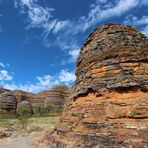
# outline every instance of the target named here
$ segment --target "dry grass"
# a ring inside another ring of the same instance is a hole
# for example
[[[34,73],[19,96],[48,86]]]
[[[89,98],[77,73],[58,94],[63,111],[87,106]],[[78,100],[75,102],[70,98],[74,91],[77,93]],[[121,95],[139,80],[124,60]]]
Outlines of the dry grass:
[[[53,116],[49,117],[36,117],[27,119],[24,121],[23,119],[22,121],[18,119],[1,119],[0,122],[0,127],[3,128],[8,129],[6,130],[17,131],[22,131],[22,130],[30,133],[30,132],[47,131],[49,132],[53,130],[55,126],[59,123],[59,116]],[[23,128],[25,127],[25,129]],[[25,126],[24,125],[25,123]]]
[[[55,126],[59,123],[59,117],[40,117],[38,118],[30,118],[28,121],[27,127],[27,131],[30,132],[40,130],[48,131],[49,132],[53,130]]]

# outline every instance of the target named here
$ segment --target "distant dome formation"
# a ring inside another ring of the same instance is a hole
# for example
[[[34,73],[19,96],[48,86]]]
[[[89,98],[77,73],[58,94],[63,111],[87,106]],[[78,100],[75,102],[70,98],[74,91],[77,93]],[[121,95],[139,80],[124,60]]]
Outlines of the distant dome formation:
[[[16,113],[17,103],[16,97],[13,95],[13,93],[5,89],[1,89],[0,92],[1,92],[0,95],[0,116],[3,115],[1,116],[5,116],[7,117],[12,116]]]
[[[148,38],[136,29],[130,26],[126,26],[117,24],[107,24],[95,29],[92,34],[90,34],[80,52],[77,62],[76,74],[77,78],[71,95],[72,102],[63,113],[61,119],[60,124],[48,138],[51,147],[62,148],[114,148],[141,148],[148,147],[148,70]]]
[[[68,90],[67,86],[65,85],[59,85],[57,86],[56,86],[52,88],[49,90],[47,95],[46,96],[44,103],[45,106],[49,104],[52,104],[58,107],[63,107],[68,98],[69,91]]]
[[[36,94],[31,93],[20,90],[16,90],[12,91],[2,88],[0,88],[0,118],[3,117],[17,117],[15,116],[19,115],[19,109],[17,109],[22,107],[20,106],[26,106],[26,108],[28,111],[28,113],[33,114],[34,112],[33,113],[34,108],[39,107],[45,107],[49,105],[54,106],[60,111],[61,108],[61,111],[64,107],[64,105],[68,98],[70,93],[66,85],[58,85],[48,90],[42,91],[40,93]]]

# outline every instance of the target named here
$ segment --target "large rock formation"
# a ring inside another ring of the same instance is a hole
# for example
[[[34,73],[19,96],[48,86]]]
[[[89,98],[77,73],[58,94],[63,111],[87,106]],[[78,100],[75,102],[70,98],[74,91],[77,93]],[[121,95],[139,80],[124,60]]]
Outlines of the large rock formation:
[[[76,74],[77,78],[75,84],[74,89],[71,96],[72,100],[71,105],[69,105],[62,115],[60,125],[49,137],[49,144],[51,147],[62,148],[119,148],[144,148],[148,147],[148,38],[141,33],[136,29],[130,26],[126,26],[115,24],[108,24],[94,30],[94,32],[90,34],[80,52],[77,62],[77,67]]]
[[[28,108],[30,111],[31,114],[32,112],[32,107],[37,106],[45,106],[51,104],[55,105],[60,108],[63,108],[65,103],[66,102],[70,92],[69,91],[66,85],[58,85],[48,90],[44,91],[41,92],[37,94],[32,94],[34,93],[27,92],[20,90],[16,90],[12,91],[2,88],[0,88],[0,109],[1,107],[0,114],[1,114],[5,115],[9,113],[15,115],[17,106],[19,107],[20,106],[25,103],[27,103]]]
[[[69,95],[68,89],[66,85],[58,85],[52,88],[47,92],[46,97],[44,104],[45,106],[49,104],[52,104],[58,107],[63,107],[68,98],[68,93]],[[45,95],[45,92],[44,93]]]
[[[60,106],[62,107],[65,103],[69,94],[69,93],[68,89],[66,85],[58,85],[48,90],[42,91],[41,92],[37,94],[32,94],[34,93],[27,92],[20,90],[14,90],[13,93],[16,98],[17,98],[17,102],[19,103],[25,100],[29,101],[30,102],[32,106],[43,105],[49,104],[50,103],[55,105]]]
[[[0,95],[0,116],[4,115],[8,117],[14,115],[15,115],[17,104],[17,102],[15,96],[12,94],[13,93],[7,90],[2,89],[0,90],[4,90],[0,92],[2,92]]]
[[[28,92],[27,92],[20,90],[14,90],[13,93],[16,98],[17,98],[17,102],[19,103],[26,100],[30,102],[32,106],[41,105],[43,105],[45,100],[45,97],[41,95],[35,94]]]

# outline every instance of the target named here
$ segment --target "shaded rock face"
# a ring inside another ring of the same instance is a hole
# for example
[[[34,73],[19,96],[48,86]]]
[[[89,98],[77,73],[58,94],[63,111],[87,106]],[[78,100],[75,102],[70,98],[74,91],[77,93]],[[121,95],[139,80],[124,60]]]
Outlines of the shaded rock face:
[[[13,92],[7,91],[6,91],[0,94],[0,112],[1,116],[2,114],[7,116],[11,115],[15,115],[16,108],[17,106],[17,102],[15,96],[11,93]]]
[[[66,85],[60,85],[56,86],[51,89],[47,92],[46,97],[44,104],[45,106],[49,104],[51,104],[55,105],[59,107],[63,107],[68,98],[69,93],[68,89]]]
[[[132,27],[115,24],[109,24],[98,28],[87,38],[86,42],[82,48],[78,57],[76,74],[77,78],[71,97],[73,99],[71,104],[63,113],[59,127],[48,137],[50,146],[58,148],[122,148],[143,148],[148,147],[148,70],[148,38]]]

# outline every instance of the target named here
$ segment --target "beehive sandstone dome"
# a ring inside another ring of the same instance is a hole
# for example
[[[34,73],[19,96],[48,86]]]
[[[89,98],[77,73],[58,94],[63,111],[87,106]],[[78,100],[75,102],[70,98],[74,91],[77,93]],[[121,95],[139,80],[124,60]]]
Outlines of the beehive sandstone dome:
[[[77,61],[77,68],[76,73],[77,79],[75,85],[75,91],[73,92],[74,98],[82,94],[83,95],[91,90],[91,91],[95,92],[99,92],[105,89],[109,90],[121,88],[129,88],[133,86],[138,87],[142,89],[148,90],[148,80],[147,76],[148,72],[147,70],[148,54],[148,40],[146,36],[145,36],[134,28],[126,26],[114,24],[109,24],[96,29],[87,39],[86,42],[81,50],[79,57]]]
[[[17,101],[15,97],[12,92],[9,91],[4,89],[0,89],[2,90],[1,92],[3,93],[0,93],[0,118],[1,116],[2,115],[10,117],[8,116],[14,116],[16,111],[17,103]]]
[[[107,24],[94,30],[94,32],[90,34],[81,50],[77,61],[76,74],[77,78],[71,95],[72,102],[63,113],[61,119],[60,124],[49,137],[49,142],[51,147],[64,148],[116,148],[141,148],[148,147],[148,95],[148,38],[137,30],[137,29],[130,26],[126,26],[117,24]]]

